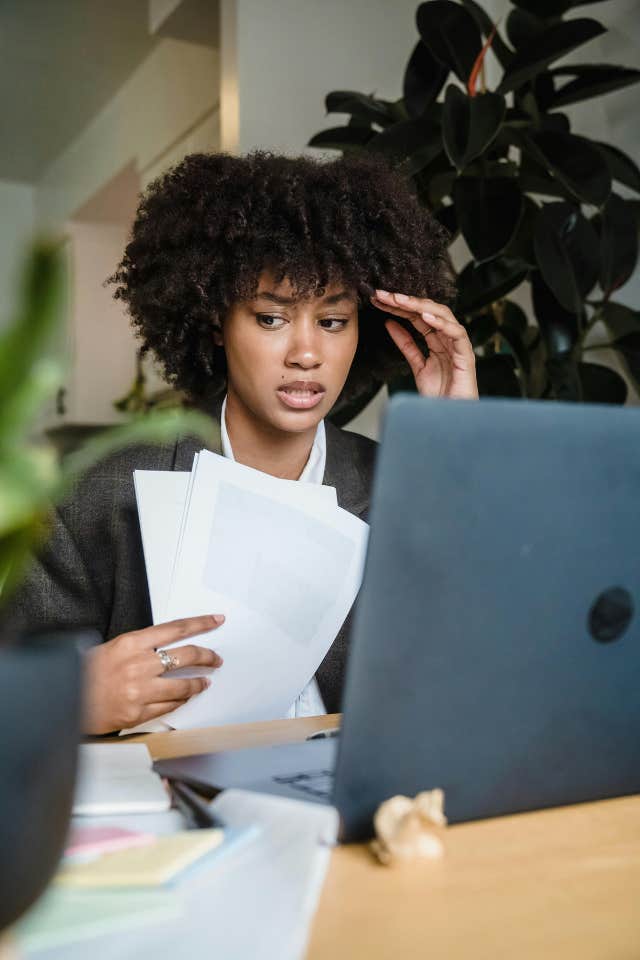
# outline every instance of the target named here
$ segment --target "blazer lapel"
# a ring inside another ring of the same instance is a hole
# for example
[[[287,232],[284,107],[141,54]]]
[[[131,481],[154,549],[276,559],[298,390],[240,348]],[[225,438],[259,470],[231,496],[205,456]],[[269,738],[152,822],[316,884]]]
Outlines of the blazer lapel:
[[[327,450],[323,485],[335,486],[339,505],[360,518],[368,509],[370,496],[371,477],[362,475],[353,459],[353,448],[349,437],[341,430],[328,421],[325,421]]]

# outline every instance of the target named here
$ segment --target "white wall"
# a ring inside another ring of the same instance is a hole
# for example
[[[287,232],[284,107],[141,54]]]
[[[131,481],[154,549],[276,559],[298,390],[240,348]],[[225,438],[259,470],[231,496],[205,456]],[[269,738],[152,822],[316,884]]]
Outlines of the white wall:
[[[10,321],[16,305],[24,256],[32,236],[34,225],[34,189],[29,185],[4,181],[0,181],[0,209],[2,213],[2,227],[0,231],[0,329]]]
[[[44,174],[36,189],[36,211],[39,222],[55,229],[72,217],[75,211],[125,166],[133,160],[144,184],[166,166],[166,156],[180,154],[180,143],[191,138],[211,150],[218,147],[216,118],[219,98],[218,55],[213,49],[166,38],[150,54],[107,105],[97,114],[89,125]]]
[[[330,90],[349,89],[375,93],[385,99],[398,99],[402,94],[401,86],[404,68],[417,37],[415,22],[416,0],[291,0],[223,0],[221,44],[222,68],[222,141],[225,148],[242,152],[258,147],[289,153],[302,153],[309,138],[324,127],[342,124],[341,115],[325,116],[324,97]],[[237,110],[237,134],[232,128]],[[315,156],[320,156],[318,150],[309,150]]]

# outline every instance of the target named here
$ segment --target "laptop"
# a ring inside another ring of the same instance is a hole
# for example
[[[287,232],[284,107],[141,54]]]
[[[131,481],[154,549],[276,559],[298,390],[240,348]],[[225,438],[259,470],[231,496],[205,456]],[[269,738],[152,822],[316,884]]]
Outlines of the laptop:
[[[391,796],[442,787],[450,823],[640,792],[640,631],[637,611],[640,595],[640,415],[634,408],[500,400],[440,401],[398,394],[389,404],[375,478],[368,554],[354,622],[339,738],[187,758],[155,764],[162,773],[220,787],[238,786],[334,804],[340,813],[343,841],[365,840],[372,832],[372,817],[378,805]]]

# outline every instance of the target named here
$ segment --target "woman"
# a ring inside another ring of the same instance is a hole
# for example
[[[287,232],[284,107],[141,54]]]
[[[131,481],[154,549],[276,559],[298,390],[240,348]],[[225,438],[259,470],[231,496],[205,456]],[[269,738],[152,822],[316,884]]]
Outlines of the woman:
[[[446,304],[453,296],[444,231],[416,201],[405,182],[378,159],[347,157],[328,162],[256,152],[245,157],[191,155],[150,186],[141,199],[128,247],[112,281],[128,308],[145,350],[151,350],[163,365],[167,378],[196,404],[220,418],[221,453],[276,477],[335,485],[340,506],[366,517],[375,451],[373,442],[324,421],[336,404],[345,405],[373,380],[380,383],[408,364],[421,395],[477,398],[474,356],[467,334]],[[152,627],[132,480],[133,469],[189,469],[198,443],[186,438],[169,447],[129,449],[95,468],[57,513],[51,537],[9,613],[14,626],[93,626],[106,641],[87,652],[86,731],[95,734],[133,726],[171,711],[205,688],[209,680],[170,678],[177,662],[155,648],[214,629],[224,621],[224,611]],[[292,705],[290,716],[338,710],[347,648],[347,622],[313,680]],[[179,648],[178,666],[220,667],[223,661],[211,650],[195,644]]]

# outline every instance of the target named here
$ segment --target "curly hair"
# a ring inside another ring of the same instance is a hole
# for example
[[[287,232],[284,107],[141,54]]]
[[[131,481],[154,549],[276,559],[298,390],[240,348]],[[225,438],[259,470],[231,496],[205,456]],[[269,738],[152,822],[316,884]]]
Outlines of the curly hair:
[[[447,232],[418,201],[406,180],[378,156],[350,154],[330,161],[255,151],[243,157],[223,154],[191,154],[150,184],[141,197],[125,253],[114,274],[105,282],[117,284],[114,297],[125,301],[144,352],[152,351],[162,364],[167,379],[199,406],[207,407],[226,387],[225,351],[213,343],[212,325],[234,302],[255,298],[262,270],[272,269],[277,283],[287,277],[297,297],[323,296],[327,285],[336,281],[358,290],[361,283],[451,303],[454,295],[453,275],[447,256]],[[334,413],[406,370],[405,362],[383,327],[384,316],[361,294],[359,298],[359,343],[350,373]]]

